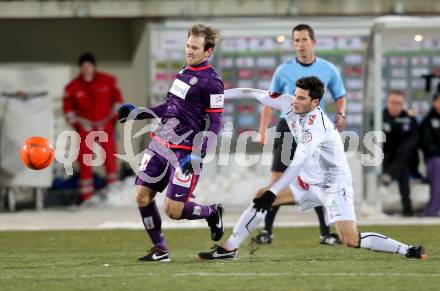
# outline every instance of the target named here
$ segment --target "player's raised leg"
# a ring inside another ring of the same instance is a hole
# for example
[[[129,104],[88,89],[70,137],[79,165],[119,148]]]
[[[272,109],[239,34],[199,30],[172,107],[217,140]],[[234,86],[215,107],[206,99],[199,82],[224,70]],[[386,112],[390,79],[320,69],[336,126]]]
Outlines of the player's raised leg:
[[[217,259],[223,259],[236,258],[238,255],[238,248],[251,233],[254,230],[262,223],[266,215],[267,209],[260,209],[256,200],[261,198],[269,186],[258,191],[255,196],[254,202],[243,212],[233,230],[233,232],[229,238],[221,245],[217,245],[210,251],[199,253],[199,258],[208,260]],[[288,187],[285,190],[280,192],[273,203],[274,206],[286,203],[294,203],[294,199],[292,193]]]

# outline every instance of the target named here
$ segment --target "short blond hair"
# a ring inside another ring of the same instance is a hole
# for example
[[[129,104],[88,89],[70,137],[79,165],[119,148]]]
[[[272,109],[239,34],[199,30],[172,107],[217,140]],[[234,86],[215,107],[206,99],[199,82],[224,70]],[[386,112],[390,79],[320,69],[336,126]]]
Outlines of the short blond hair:
[[[219,35],[218,31],[207,25],[203,24],[195,24],[190,27],[188,31],[188,38],[192,35],[196,36],[200,36],[204,37],[204,51],[206,51],[210,48],[214,49],[219,40]]]

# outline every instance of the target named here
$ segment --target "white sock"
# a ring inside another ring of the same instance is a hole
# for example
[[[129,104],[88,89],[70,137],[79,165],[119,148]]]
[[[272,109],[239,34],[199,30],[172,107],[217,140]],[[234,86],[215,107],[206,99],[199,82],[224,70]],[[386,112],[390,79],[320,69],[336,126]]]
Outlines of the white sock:
[[[388,252],[393,253],[398,253],[402,255],[406,255],[409,246],[378,233],[370,232],[360,233],[360,247],[374,251]]]
[[[253,230],[255,230],[263,221],[265,217],[266,213],[256,211],[253,207],[253,202],[242,214],[239,219],[233,230],[233,233],[223,245],[226,249],[231,250],[237,249]]]

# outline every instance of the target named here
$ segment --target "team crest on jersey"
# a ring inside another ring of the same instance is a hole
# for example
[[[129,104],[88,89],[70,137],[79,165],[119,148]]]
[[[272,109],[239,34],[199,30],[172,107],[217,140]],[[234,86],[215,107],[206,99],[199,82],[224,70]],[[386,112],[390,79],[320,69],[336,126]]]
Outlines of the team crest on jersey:
[[[176,78],[173,83],[169,91],[171,93],[180,98],[185,99],[188,91],[189,91],[190,87],[191,86],[182,81]]]
[[[313,124],[316,118],[316,114],[312,114],[309,118],[308,120],[308,124],[309,126]]]
[[[192,174],[185,175],[182,173],[180,168],[176,168],[172,183],[175,185],[178,185],[187,188],[189,188],[191,184],[192,178]]]
[[[198,78],[196,77],[192,77],[189,82],[190,85],[194,85],[198,82]]]
[[[303,132],[303,136],[302,141],[303,144],[310,143],[308,142],[312,141],[312,135],[310,131],[311,130],[307,130]]]
[[[210,108],[223,108],[224,104],[224,94],[211,94],[210,97]]]
[[[432,118],[434,119],[431,119],[431,124],[434,129],[438,129],[440,126],[440,120],[436,118]]]

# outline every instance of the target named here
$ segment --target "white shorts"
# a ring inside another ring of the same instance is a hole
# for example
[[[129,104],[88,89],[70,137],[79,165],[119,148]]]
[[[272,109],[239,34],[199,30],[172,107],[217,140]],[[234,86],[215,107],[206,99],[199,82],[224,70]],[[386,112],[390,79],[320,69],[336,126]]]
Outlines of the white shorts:
[[[309,185],[309,190],[304,190],[298,183],[297,178],[295,181],[289,185],[294,197],[296,204],[297,202],[302,212],[303,211],[319,206],[324,206],[326,217],[326,221],[327,225],[332,225],[339,221],[347,220],[356,222],[356,217],[354,209],[354,205],[353,188],[350,182],[340,182],[338,185],[330,187],[323,185]]]

